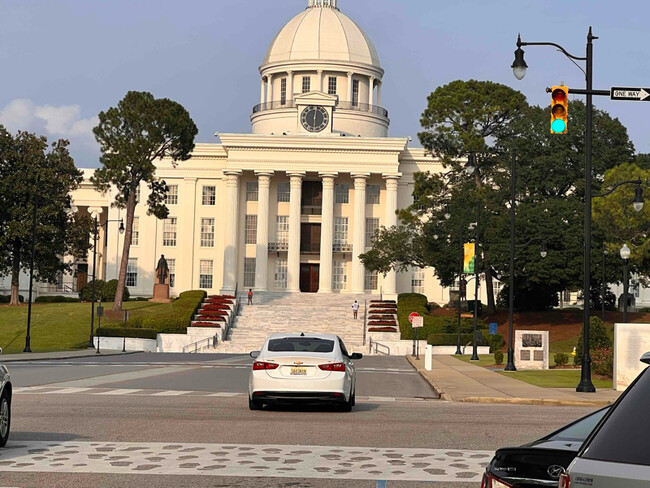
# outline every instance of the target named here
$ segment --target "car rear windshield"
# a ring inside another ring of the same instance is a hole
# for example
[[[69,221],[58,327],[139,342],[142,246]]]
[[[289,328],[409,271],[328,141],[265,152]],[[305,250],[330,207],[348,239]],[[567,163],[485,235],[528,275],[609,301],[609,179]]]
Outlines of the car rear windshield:
[[[647,418],[648,410],[650,403],[650,375],[647,367],[636,382],[631,385],[619,404],[614,408],[609,416],[590,442],[582,456],[587,459],[642,465],[650,465],[650,449],[648,449],[648,440],[650,436],[650,422]]]
[[[304,352],[327,353],[331,353],[334,348],[334,341],[325,339],[305,337],[288,337],[286,338],[273,339],[269,341],[268,347],[268,351],[273,352],[287,352],[291,351]]]
[[[608,408],[604,408],[588,416],[551,436],[549,440],[564,441],[584,441],[607,412]]]

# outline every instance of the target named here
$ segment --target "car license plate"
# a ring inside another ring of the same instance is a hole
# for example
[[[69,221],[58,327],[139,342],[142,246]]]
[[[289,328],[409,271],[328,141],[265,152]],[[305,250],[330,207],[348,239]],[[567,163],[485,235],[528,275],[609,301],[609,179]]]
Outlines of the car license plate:
[[[292,375],[305,375],[307,374],[307,370],[306,368],[292,367],[290,373]]]

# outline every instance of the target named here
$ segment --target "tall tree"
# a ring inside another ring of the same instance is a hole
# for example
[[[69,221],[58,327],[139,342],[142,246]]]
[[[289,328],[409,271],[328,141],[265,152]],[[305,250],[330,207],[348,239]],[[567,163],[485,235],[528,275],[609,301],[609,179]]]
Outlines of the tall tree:
[[[64,207],[70,198],[70,192],[76,188],[82,180],[82,173],[75,168],[73,160],[68,151],[68,141],[60,140],[53,143],[49,150],[46,138],[31,133],[19,131],[14,137],[0,125],[0,189],[2,208],[0,225],[3,231],[0,235],[0,274],[11,274],[11,305],[19,305],[19,272],[29,270],[33,244],[35,280],[44,282],[55,283],[60,273],[71,270],[71,264],[65,262],[64,257],[70,254],[80,258],[88,250],[88,233],[85,234],[85,240],[79,237],[87,227],[66,214]],[[36,216],[36,235],[33,234],[33,221]]]
[[[190,159],[198,129],[185,108],[176,102],[165,98],[156,100],[151,93],[130,91],[117,105],[99,114],[99,125],[92,130],[100,145],[102,154],[100,161],[103,166],[96,170],[92,180],[96,188],[105,194],[113,185],[117,191],[113,206],[126,210],[126,223],[123,249],[113,310],[120,312],[131,243],[133,220],[136,203],[136,192],[141,182],[145,182],[150,190],[147,213],[160,219],[168,217],[168,210],[164,203],[167,190],[167,184],[156,177],[154,161],[170,157],[173,164]]]

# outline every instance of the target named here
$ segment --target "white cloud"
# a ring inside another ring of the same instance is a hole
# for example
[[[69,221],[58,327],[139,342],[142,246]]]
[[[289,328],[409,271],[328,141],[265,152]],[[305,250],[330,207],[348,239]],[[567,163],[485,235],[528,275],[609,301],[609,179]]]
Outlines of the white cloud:
[[[21,130],[30,131],[58,137],[71,138],[87,138],[94,139],[92,128],[98,124],[98,116],[85,119],[81,118],[81,109],[79,105],[54,106],[48,105],[41,106],[35,105],[30,99],[14,99],[0,111],[0,123],[12,131]]]

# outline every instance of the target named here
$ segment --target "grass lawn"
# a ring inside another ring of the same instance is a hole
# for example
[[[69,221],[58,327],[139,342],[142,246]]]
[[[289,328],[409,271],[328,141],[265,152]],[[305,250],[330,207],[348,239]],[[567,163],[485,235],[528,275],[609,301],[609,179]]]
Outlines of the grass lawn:
[[[529,371],[505,372],[500,372],[500,374],[541,387],[548,388],[574,388],[580,383],[581,377],[581,373],[580,369],[550,369],[552,370]],[[591,378],[596,389],[612,389],[612,379],[605,379]]]
[[[32,351],[37,352],[84,349],[88,343],[90,332],[90,319],[91,303],[49,303],[47,304],[33,304],[31,321],[30,340]],[[27,304],[19,307],[0,306],[0,346],[6,354],[22,352],[25,345],[25,341],[27,318]],[[146,302],[124,302],[123,308],[131,311],[132,315],[165,313],[170,310],[172,304],[157,304]],[[102,325],[115,324],[120,322],[103,317],[101,321]],[[103,303],[105,310],[111,309],[112,303]],[[95,316],[95,328],[100,320]]]

